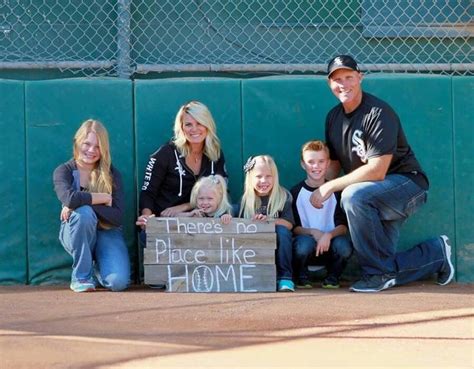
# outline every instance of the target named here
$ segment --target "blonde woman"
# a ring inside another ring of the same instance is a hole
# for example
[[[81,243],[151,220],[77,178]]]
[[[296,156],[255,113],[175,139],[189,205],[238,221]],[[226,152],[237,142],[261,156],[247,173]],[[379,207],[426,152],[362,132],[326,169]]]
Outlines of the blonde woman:
[[[82,124],[74,136],[73,149],[73,158],[57,167],[53,175],[54,187],[58,198],[62,204],[62,210],[60,215],[61,225],[59,238],[63,247],[73,257],[72,274],[70,288],[76,292],[93,292],[97,286],[95,275],[102,286],[113,291],[119,291],[127,288],[130,276],[129,256],[122,232],[122,219],[124,208],[124,198],[120,173],[111,164],[108,134],[104,126],[98,121],[90,119]]]
[[[208,108],[200,102],[192,101],[181,106],[176,116],[174,124],[174,136],[171,142],[165,144],[152,154],[146,167],[139,203],[140,211],[136,224],[144,230],[147,219],[151,216],[173,217],[180,213],[189,211],[193,208],[190,203],[191,190],[198,179],[205,176],[218,174],[227,179],[227,173],[225,167],[225,161],[216,132],[216,126],[213,118]]]
[[[269,219],[275,219],[277,238],[277,249],[276,256],[277,276],[278,282],[277,289],[281,292],[293,292],[295,287],[292,278],[292,235],[291,230],[294,224],[292,208],[292,199],[291,195],[287,190],[280,186],[277,167],[272,157],[268,155],[261,155],[254,157],[250,157],[244,167],[245,177],[245,187],[241,202],[240,217],[261,221]]]

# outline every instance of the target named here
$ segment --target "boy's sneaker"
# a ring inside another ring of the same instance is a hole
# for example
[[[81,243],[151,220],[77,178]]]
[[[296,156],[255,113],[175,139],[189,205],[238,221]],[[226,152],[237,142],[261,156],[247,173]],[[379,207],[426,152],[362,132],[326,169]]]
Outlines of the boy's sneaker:
[[[446,259],[438,273],[437,284],[442,285],[446,285],[451,282],[454,276],[454,271],[455,273],[454,267],[451,260],[451,247],[449,239],[446,235],[441,235],[440,237],[443,250],[443,254]]]
[[[328,276],[323,280],[322,284],[322,288],[329,289],[336,289],[340,287],[339,280],[337,277],[333,276]]]
[[[70,283],[70,289],[75,292],[92,292],[96,290],[95,285],[92,281],[88,280],[77,280]]]
[[[278,292],[294,292],[295,290],[295,286],[293,282],[294,281],[283,279],[279,281],[278,282]]]
[[[396,282],[395,276],[392,274],[385,274],[381,275],[369,275],[365,276],[360,280],[355,283],[350,287],[350,291],[357,292],[378,292],[389,288],[395,286]]]
[[[309,289],[313,288],[313,286],[310,280],[306,278],[301,278],[297,281],[296,288],[301,289]]]

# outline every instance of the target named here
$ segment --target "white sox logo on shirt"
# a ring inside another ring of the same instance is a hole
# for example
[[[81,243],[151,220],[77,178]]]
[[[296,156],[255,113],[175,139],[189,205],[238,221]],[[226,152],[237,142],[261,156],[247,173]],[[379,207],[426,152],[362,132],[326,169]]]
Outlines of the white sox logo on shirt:
[[[362,137],[363,133],[361,130],[355,130],[352,136],[352,145],[353,143],[352,151],[356,152],[356,153],[364,164],[367,162],[367,155],[365,143]]]
[[[368,125],[370,124],[371,125],[375,124],[376,120],[380,118],[379,117],[382,111],[382,109],[377,107],[372,107],[369,113],[365,114],[362,121],[362,124],[367,126]]]
[[[353,143],[352,151],[356,152],[356,153],[364,164],[368,161],[367,149],[363,137],[363,132],[360,130],[355,130],[352,137],[352,145]],[[365,114],[362,121],[362,125],[367,127],[374,125],[379,118],[382,111],[382,109],[377,107],[372,107],[369,113]]]

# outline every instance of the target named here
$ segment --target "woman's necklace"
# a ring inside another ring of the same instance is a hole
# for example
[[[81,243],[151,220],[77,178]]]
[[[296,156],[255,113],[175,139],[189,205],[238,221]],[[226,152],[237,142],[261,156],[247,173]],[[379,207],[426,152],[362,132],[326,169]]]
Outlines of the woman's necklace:
[[[201,161],[202,157],[202,153],[191,153],[190,155],[192,160],[193,160],[195,164],[196,164]]]

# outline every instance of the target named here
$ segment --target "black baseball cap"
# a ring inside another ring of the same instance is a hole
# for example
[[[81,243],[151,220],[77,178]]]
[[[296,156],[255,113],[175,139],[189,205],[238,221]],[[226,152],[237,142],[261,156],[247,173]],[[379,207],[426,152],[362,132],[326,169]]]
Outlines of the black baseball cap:
[[[335,71],[339,69],[346,69],[355,71],[360,72],[360,70],[355,59],[348,55],[340,55],[335,57],[329,61],[327,70],[328,78]]]

